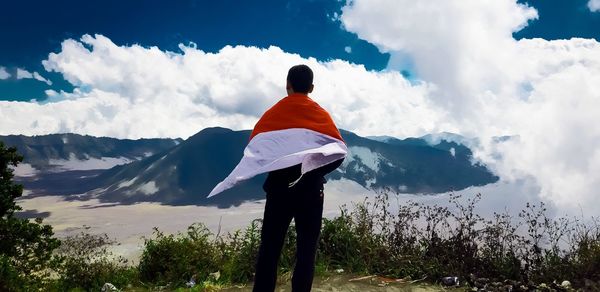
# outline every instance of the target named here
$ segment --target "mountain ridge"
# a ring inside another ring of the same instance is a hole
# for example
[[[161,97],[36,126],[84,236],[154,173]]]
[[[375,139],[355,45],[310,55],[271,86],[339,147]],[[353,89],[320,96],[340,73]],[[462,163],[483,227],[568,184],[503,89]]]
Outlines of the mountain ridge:
[[[76,170],[47,174],[43,177],[21,178],[26,188],[33,190],[34,195],[57,194],[67,195],[71,199],[84,199],[97,198],[104,202],[127,204],[147,201],[173,205],[214,205],[225,207],[264,198],[264,194],[261,188],[265,175],[258,176],[231,190],[210,199],[205,198],[212,188],[230,172],[240,160],[250,135],[250,130],[237,131],[218,127],[204,129],[183,141],[159,140],[156,145],[172,144],[152,154],[103,170]],[[382,142],[359,136],[349,131],[341,130],[342,136],[348,145],[350,152],[342,166],[328,176],[330,180],[346,179],[354,181],[368,189],[388,188],[396,192],[430,194],[462,189],[475,185],[482,185],[495,182],[498,178],[482,165],[472,162],[472,153],[465,145],[444,141],[432,146],[422,139],[414,138],[388,142]],[[141,153],[141,150],[121,148],[125,153]],[[150,147],[141,140],[140,149]],[[130,147],[137,148],[134,142]]]

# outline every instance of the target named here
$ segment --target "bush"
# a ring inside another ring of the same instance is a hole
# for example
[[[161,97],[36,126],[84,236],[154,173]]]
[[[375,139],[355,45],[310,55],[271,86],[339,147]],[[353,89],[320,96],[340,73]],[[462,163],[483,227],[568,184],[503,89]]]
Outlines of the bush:
[[[324,220],[319,253],[319,262],[330,268],[339,268],[356,273],[376,274],[398,278],[409,277],[426,277],[434,281],[445,276],[458,276],[463,279],[491,278],[499,281],[514,280],[524,283],[561,282],[567,278],[579,287],[600,281],[600,229],[595,220],[592,226],[564,218],[550,219],[543,203],[537,205],[527,204],[515,219],[506,213],[496,214],[490,219],[484,219],[475,212],[481,195],[465,201],[460,196],[450,195],[450,207],[412,203],[398,206],[395,214],[389,212],[389,195],[383,192],[372,201],[366,200],[358,204],[350,211],[343,207],[339,216],[331,220]]]
[[[56,251],[62,261],[56,270],[60,276],[56,284],[56,288],[61,291],[79,288],[87,291],[98,290],[106,283],[111,283],[117,287],[123,287],[135,283],[138,278],[136,268],[127,265],[127,260],[122,257],[115,257],[107,248],[116,242],[109,239],[107,235],[97,235],[82,233],[81,234],[63,239],[60,248]]]
[[[369,273],[369,268],[365,261],[370,255],[363,253],[369,250],[368,242],[361,241],[361,237],[358,233],[356,229],[355,223],[349,215],[347,209],[342,209],[341,215],[331,220],[324,218],[319,246],[318,261],[324,263],[328,268],[332,269],[343,268],[349,272],[354,273]]]
[[[17,291],[21,287],[25,286],[26,284],[23,279],[15,268],[12,264],[10,259],[4,255],[0,255],[0,287],[2,291]]]
[[[174,235],[166,235],[155,228],[154,233],[154,238],[145,239],[144,247],[138,268],[141,281],[174,287],[182,286],[188,281],[193,278],[197,282],[202,279],[206,279],[211,272],[219,271],[215,243],[211,240],[212,235],[204,225],[198,223],[190,226],[185,234],[181,233]]]
[[[222,272],[222,280],[226,282],[239,283],[244,283],[252,280],[253,277],[256,259],[260,242],[261,220],[253,220],[249,226],[243,232],[238,230],[223,237],[217,236],[216,241],[219,265]]]

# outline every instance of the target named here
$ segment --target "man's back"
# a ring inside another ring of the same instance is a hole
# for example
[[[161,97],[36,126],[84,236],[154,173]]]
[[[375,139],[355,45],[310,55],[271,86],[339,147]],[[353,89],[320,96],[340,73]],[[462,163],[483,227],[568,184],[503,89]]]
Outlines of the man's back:
[[[276,282],[278,261],[290,222],[294,218],[297,236],[296,263],[292,280],[292,290],[296,292],[311,291],[318,240],[320,233],[323,209],[325,175],[338,167],[342,162],[347,150],[339,131],[328,113],[307,95],[312,91],[312,71],[305,65],[293,66],[289,71],[286,88],[289,95],[281,100],[264,114],[255,127],[251,136],[251,140],[262,133],[277,133],[277,137],[269,138],[261,142],[265,147],[259,150],[260,153],[276,153],[281,151],[305,154],[294,165],[270,171],[263,187],[266,193],[266,202],[261,235],[261,243],[258,257],[253,292],[267,292],[274,291]],[[331,154],[323,149],[332,146],[340,148]],[[304,135],[300,138],[286,139],[290,133]],[[290,156],[283,156],[279,161],[290,161]],[[303,139],[311,139],[311,143],[306,143]],[[310,148],[313,143],[321,146]],[[285,147],[298,149],[281,149]]]

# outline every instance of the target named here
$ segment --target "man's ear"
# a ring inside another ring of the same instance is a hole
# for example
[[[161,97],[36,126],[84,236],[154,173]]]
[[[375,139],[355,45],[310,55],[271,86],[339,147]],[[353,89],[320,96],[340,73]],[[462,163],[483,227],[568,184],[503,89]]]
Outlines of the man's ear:
[[[314,88],[314,84],[311,84],[310,88],[309,89],[308,93],[312,93],[312,92]]]

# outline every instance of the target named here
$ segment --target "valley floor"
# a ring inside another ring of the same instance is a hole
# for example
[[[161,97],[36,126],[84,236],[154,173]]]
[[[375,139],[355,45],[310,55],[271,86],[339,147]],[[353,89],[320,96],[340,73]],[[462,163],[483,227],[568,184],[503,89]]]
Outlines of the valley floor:
[[[184,232],[191,223],[202,222],[214,233],[222,234],[246,227],[254,219],[262,218],[264,207],[264,200],[245,203],[239,206],[226,209],[220,209],[216,207],[198,206],[169,206],[156,203],[141,203],[130,205],[123,205],[103,203],[96,199],[81,201],[70,201],[61,196],[48,196],[29,198],[25,195],[17,202],[27,213],[50,213],[44,222],[53,226],[55,234],[59,237],[64,237],[78,234],[82,232],[94,234],[101,234],[105,233],[119,244],[112,247],[111,252],[137,262],[144,241],[142,237],[151,237],[154,227],[165,233],[171,233]],[[363,199],[369,191],[354,182],[334,181],[327,184],[324,211],[324,216],[330,218],[339,214],[339,206]]]

